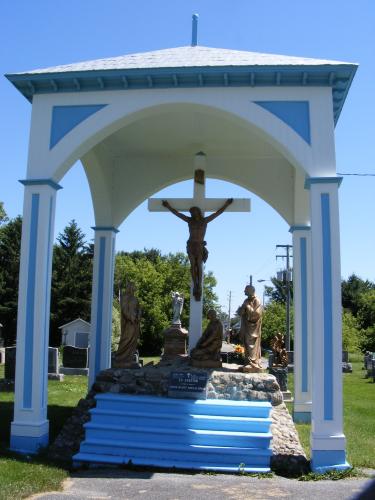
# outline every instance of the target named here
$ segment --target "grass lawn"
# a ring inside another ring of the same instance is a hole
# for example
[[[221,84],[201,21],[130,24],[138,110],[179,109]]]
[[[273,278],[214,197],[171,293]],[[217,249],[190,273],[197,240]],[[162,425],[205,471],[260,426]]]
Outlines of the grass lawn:
[[[348,461],[351,465],[356,467],[375,468],[375,385],[371,379],[365,379],[365,372],[362,368],[363,364],[363,355],[359,353],[350,354],[350,361],[353,367],[353,373],[347,373],[343,374],[344,407],[344,430],[347,440]],[[300,439],[303,446],[308,455],[310,454],[310,425],[304,424],[296,424]],[[289,388],[293,394],[293,374],[289,374]],[[288,404],[289,411],[292,412],[292,404]]]
[[[9,443],[10,423],[13,415],[13,392],[1,392],[0,400],[0,500],[24,498],[34,493],[59,489],[63,480],[69,476],[69,471],[53,464],[48,463],[41,457],[20,457],[7,451]],[[348,444],[348,460],[353,466],[375,468],[375,384],[370,380],[364,378],[364,372],[362,368],[362,355],[358,354],[350,357],[353,367],[353,374],[344,374],[344,426]],[[87,389],[87,378],[82,376],[65,376],[64,382],[48,381],[48,418],[50,422],[50,440],[53,441],[64,423],[81,397],[85,396]],[[297,424],[298,433],[305,450],[309,455],[309,443],[310,425],[302,424]],[[145,364],[151,361],[158,362],[160,358],[143,358]],[[293,393],[293,374],[290,374],[289,388]],[[4,368],[0,365],[0,379],[3,378]],[[288,404],[289,410],[292,411],[292,405]]]

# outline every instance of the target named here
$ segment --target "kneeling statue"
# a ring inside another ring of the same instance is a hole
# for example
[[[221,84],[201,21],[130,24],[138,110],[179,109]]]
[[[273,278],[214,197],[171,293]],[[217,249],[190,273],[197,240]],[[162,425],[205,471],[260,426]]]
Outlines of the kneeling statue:
[[[216,310],[210,309],[207,314],[209,322],[206,328],[194,349],[192,349],[190,356],[190,365],[197,367],[202,367],[212,368],[221,367],[222,365],[220,352],[222,347],[223,337],[223,326],[221,322],[217,317]]]

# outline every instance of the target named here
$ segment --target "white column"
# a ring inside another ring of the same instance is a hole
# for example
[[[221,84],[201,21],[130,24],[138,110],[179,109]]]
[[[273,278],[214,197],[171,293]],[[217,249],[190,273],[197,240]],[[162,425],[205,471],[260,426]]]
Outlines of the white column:
[[[14,417],[11,427],[11,435],[10,448],[21,453],[36,453],[40,447],[48,445],[49,425],[47,418],[48,343],[49,339],[50,295],[56,190],[60,189],[59,185],[48,179],[20,181],[25,185],[22,230],[17,331],[17,346]]]
[[[312,348],[313,352],[312,393],[311,465],[313,471],[322,472],[332,469],[341,470],[350,467],[346,461],[346,441],[343,430],[342,367],[341,298],[340,244],[338,198],[338,187],[341,181],[339,177],[311,178],[306,180],[306,187],[310,187],[311,231],[312,273]]]
[[[90,342],[89,367],[89,379],[88,384],[90,388],[94,382],[97,374],[102,370],[109,368],[111,365],[111,346],[112,324],[113,286],[115,251],[115,240],[118,230],[112,227],[94,227],[95,233],[95,242],[92,291],[91,321]]]
[[[294,323],[294,405],[293,418],[295,422],[311,423],[311,402],[312,398],[311,383],[312,366],[311,309],[311,241],[310,226],[292,226],[290,229],[293,235],[293,283]]]
[[[204,271],[204,267],[202,262],[202,291],[201,300],[199,301],[196,300],[193,294],[194,283],[191,281],[190,294],[190,309],[189,332],[189,355],[191,351],[196,345],[202,334],[203,307],[203,289]]]

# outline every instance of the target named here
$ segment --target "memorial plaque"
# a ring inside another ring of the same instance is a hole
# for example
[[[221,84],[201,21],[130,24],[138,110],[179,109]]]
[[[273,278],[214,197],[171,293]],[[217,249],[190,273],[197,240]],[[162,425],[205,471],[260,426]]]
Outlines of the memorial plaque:
[[[170,373],[168,391],[168,396],[174,398],[199,399],[207,399],[207,384],[208,376],[206,372],[195,372],[175,371]]]
[[[79,348],[72,346],[65,346],[63,350],[63,367],[70,368],[88,368],[88,348]]]

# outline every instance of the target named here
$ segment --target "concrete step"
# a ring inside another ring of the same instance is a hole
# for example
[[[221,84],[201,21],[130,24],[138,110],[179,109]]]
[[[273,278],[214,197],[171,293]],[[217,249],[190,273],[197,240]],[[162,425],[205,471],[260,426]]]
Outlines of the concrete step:
[[[168,398],[149,396],[135,396],[124,394],[112,394],[106,393],[96,395],[97,404],[97,408],[102,409],[110,409],[119,411],[126,410],[136,411],[137,409],[141,409],[143,413],[154,412],[174,414],[178,412],[191,413],[198,415],[232,416],[245,417],[268,418],[270,413],[271,407],[270,403],[266,402],[235,401],[231,400],[192,400]]]
[[[86,440],[95,439],[118,439],[123,441],[140,439],[148,443],[171,443],[180,442],[200,445],[242,447],[260,448],[264,449],[269,447],[272,434],[268,432],[248,432],[220,430],[187,429],[163,428],[157,426],[158,421],[154,421],[155,427],[148,427],[140,426],[134,420],[133,424],[126,428],[119,426],[90,422],[85,424]]]
[[[233,466],[233,464],[222,464],[219,466],[215,463],[208,463],[200,464],[195,462],[192,464],[191,462],[182,460],[171,460],[160,458],[153,459],[151,464],[149,458],[131,458],[126,456],[118,457],[103,455],[94,455],[79,452],[74,458],[74,465],[76,466],[83,462],[84,463],[122,464],[126,464],[130,462],[135,465],[151,465],[157,467],[167,468],[192,469],[206,471],[211,471],[237,473],[240,471],[248,473],[266,473],[270,472],[270,467],[252,466],[242,463],[237,466]]]
[[[177,461],[185,461],[192,464],[199,463],[203,465],[207,463],[215,463],[219,466],[223,464],[232,464],[232,467],[238,467],[239,464],[244,463],[253,466],[268,466],[272,451],[268,449],[249,448],[241,447],[207,446],[182,443],[148,443],[144,441],[128,441],[101,439],[92,439],[84,441],[81,445],[80,453],[88,453],[92,455],[121,456],[133,461],[136,458],[149,459],[152,466],[155,459],[159,459]],[[76,456],[72,458],[76,461]]]
[[[245,471],[268,471],[271,454],[270,443],[272,436],[270,432],[271,421],[269,417],[271,407],[270,403],[226,400],[186,400],[148,396],[135,396],[124,394],[100,394],[96,396],[97,407],[91,410],[91,421],[85,424],[86,438],[81,444],[80,451],[73,459],[81,462],[118,464],[131,462],[135,464],[167,467],[190,468],[202,470],[218,470],[237,472],[239,468]]]
[[[182,428],[199,429],[216,430],[225,429],[229,431],[250,432],[268,432],[272,419],[266,418],[229,416],[186,414],[172,414],[159,412],[157,415],[158,421],[158,426],[177,429]],[[90,411],[92,418],[99,424],[118,425],[126,428],[136,420],[137,424],[141,426],[151,426],[155,425],[155,414],[145,414],[141,411],[110,410],[95,408]]]

